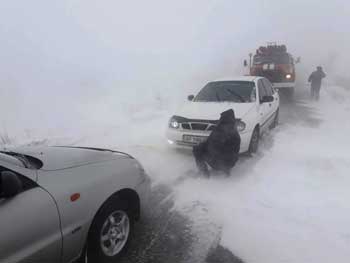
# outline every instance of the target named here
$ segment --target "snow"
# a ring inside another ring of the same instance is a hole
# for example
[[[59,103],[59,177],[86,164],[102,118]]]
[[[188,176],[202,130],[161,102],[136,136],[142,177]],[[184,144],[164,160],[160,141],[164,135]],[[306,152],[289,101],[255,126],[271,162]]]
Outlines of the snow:
[[[221,244],[246,262],[253,263],[306,262],[310,263],[347,262],[350,255],[350,232],[348,225],[350,218],[349,186],[350,156],[348,152],[349,144],[350,124],[347,120],[350,113],[350,95],[348,90],[335,86],[326,86],[322,91],[321,102],[312,102],[307,99],[300,100],[294,105],[282,105],[281,125],[263,139],[260,152],[252,158],[243,157],[234,169],[230,178],[216,177],[209,180],[191,177],[195,168],[191,152],[171,150],[166,144],[165,131],[168,119],[171,115],[174,108],[170,98],[152,99],[145,101],[141,108],[131,103],[117,115],[119,122],[110,125],[110,120],[99,120],[103,125],[95,127],[86,125],[87,129],[73,137],[70,129],[62,132],[62,136],[52,136],[48,133],[35,133],[17,137],[15,144],[73,144],[113,148],[126,151],[136,156],[144,165],[154,184],[166,184],[174,190],[175,209],[193,220],[193,229],[202,239],[194,248],[194,255],[198,255],[208,250],[214,239],[221,233]],[[209,232],[202,228],[210,225],[215,225]]]
[[[348,85],[349,37],[348,19],[349,1],[340,0],[324,2],[313,1],[239,1],[171,1],[152,0],[143,3],[112,1],[50,1],[6,1],[0,10],[1,32],[0,66],[2,70],[0,77],[1,98],[0,103],[0,146],[29,144],[97,146],[127,151],[140,159],[155,184],[167,184],[173,188],[174,208],[192,218],[194,231],[203,233],[203,226],[213,223],[222,234],[221,243],[248,262],[308,262],[347,262],[350,255],[349,204],[349,186],[350,156],[348,152],[350,128],[349,118],[350,106]],[[213,178],[209,180],[189,177],[195,168],[191,153],[171,150],[166,145],[165,130],[169,118],[188,95],[199,89],[208,81],[225,76],[241,74],[243,61],[258,45],[274,40],[287,44],[290,52],[296,57],[301,56],[302,63],[298,65],[298,81],[302,82],[316,65],[324,66],[328,83],[322,91],[322,100],[318,103],[311,102],[305,98],[296,105],[284,105],[282,124],[264,139],[259,153],[253,158],[242,158],[229,178]],[[200,242],[194,253],[199,254],[207,246]],[[203,239],[216,234],[209,231]]]
[[[321,103],[304,102],[315,109],[322,120],[318,127],[301,123],[284,123],[264,141],[273,140],[273,145],[265,145],[255,160],[244,160],[233,170],[231,178],[215,178],[208,180],[189,180],[176,187],[177,197],[177,206],[180,210],[199,200],[206,206],[213,221],[222,226],[222,245],[228,248],[248,263],[294,262],[324,263],[331,262],[348,262],[350,238],[348,223],[350,219],[349,186],[350,156],[348,152],[349,144],[348,135],[350,131],[350,124],[347,120],[350,111],[349,102],[349,93],[340,87],[330,87],[325,89]]]
[[[202,239],[198,246],[194,246],[194,254],[198,255],[207,251],[215,237],[221,233],[221,244],[248,263],[285,263],[303,262],[312,263],[347,262],[350,255],[350,231],[348,225],[350,218],[349,186],[350,156],[348,152],[349,144],[350,124],[348,117],[350,113],[350,92],[344,88],[330,85],[323,88],[320,102],[312,102],[305,98],[298,101],[296,105],[282,105],[281,125],[263,139],[260,151],[254,158],[243,157],[234,169],[230,178],[216,177],[209,180],[191,177],[195,168],[191,152],[171,150],[166,144],[165,131],[168,120],[175,108],[175,104],[171,97],[163,94],[158,97],[143,99],[142,103],[125,101],[115,116],[116,122],[112,122],[110,117],[95,119],[92,111],[89,119],[81,122],[74,127],[63,127],[53,132],[49,130],[28,130],[13,137],[14,133],[5,140],[13,144],[23,144],[74,145],[104,147],[127,151],[137,157],[142,163],[155,184],[166,184],[173,189],[174,208],[192,219],[193,229]],[[204,226],[214,225],[206,235]],[[107,101],[105,110],[109,111],[110,103]]]

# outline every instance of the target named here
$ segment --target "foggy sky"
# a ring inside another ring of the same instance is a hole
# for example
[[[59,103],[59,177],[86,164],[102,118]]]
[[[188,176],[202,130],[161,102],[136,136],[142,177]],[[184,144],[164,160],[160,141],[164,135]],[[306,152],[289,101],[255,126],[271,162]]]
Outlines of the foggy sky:
[[[222,0],[134,1],[60,0],[6,1],[0,2],[0,78],[1,102],[0,132],[4,130],[15,133],[32,130],[69,131],[85,127],[117,121],[125,115],[125,108],[136,107],[159,96],[178,103],[190,92],[197,89],[207,81],[217,77],[236,75],[242,73],[242,60],[259,45],[271,41],[285,43],[291,53],[302,58],[302,62],[299,66],[300,76],[308,74],[316,65],[322,65],[329,76],[345,74],[349,57],[350,31],[349,27],[350,3],[345,0],[339,1],[294,0],[244,1]]]

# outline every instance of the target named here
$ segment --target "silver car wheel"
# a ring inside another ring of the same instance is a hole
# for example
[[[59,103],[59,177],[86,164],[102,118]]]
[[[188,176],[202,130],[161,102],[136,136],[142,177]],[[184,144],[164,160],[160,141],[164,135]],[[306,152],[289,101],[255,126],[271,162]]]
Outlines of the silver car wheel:
[[[106,256],[113,257],[120,253],[126,244],[128,240],[130,232],[130,220],[128,214],[123,211],[119,210],[114,212],[109,216],[107,218],[102,227],[100,235],[100,244],[103,252]]]

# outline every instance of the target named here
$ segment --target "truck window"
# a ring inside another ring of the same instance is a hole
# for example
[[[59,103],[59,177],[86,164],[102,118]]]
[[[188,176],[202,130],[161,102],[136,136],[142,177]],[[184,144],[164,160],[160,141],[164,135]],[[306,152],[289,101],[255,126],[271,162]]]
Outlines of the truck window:
[[[259,65],[267,63],[286,64],[292,64],[292,62],[289,54],[287,53],[282,53],[280,54],[262,55],[255,55],[253,59],[253,64],[255,65]]]

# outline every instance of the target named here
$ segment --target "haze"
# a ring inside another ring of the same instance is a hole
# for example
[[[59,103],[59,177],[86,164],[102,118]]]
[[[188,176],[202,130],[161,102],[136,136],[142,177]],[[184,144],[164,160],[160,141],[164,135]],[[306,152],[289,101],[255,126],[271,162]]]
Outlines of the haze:
[[[48,131],[51,136],[69,135],[96,125],[105,125],[120,121],[127,114],[125,109],[141,106],[160,98],[165,99],[175,105],[182,101],[188,93],[201,87],[206,81],[216,77],[235,75],[243,73],[242,60],[259,45],[271,40],[285,43],[293,54],[302,58],[302,73],[308,74],[315,65],[321,64],[329,74],[344,74],[349,55],[344,49],[349,45],[349,27],[350,3],[346,1],[321,2],[317,1],[205,1],[201,0],[185,1],[166,1],[154,0],[145,2],[137,1],[61,1],[14,1],[1,1],[0,18],[0,64],[1,110],[1,130],[13,136],[46,136]]]

